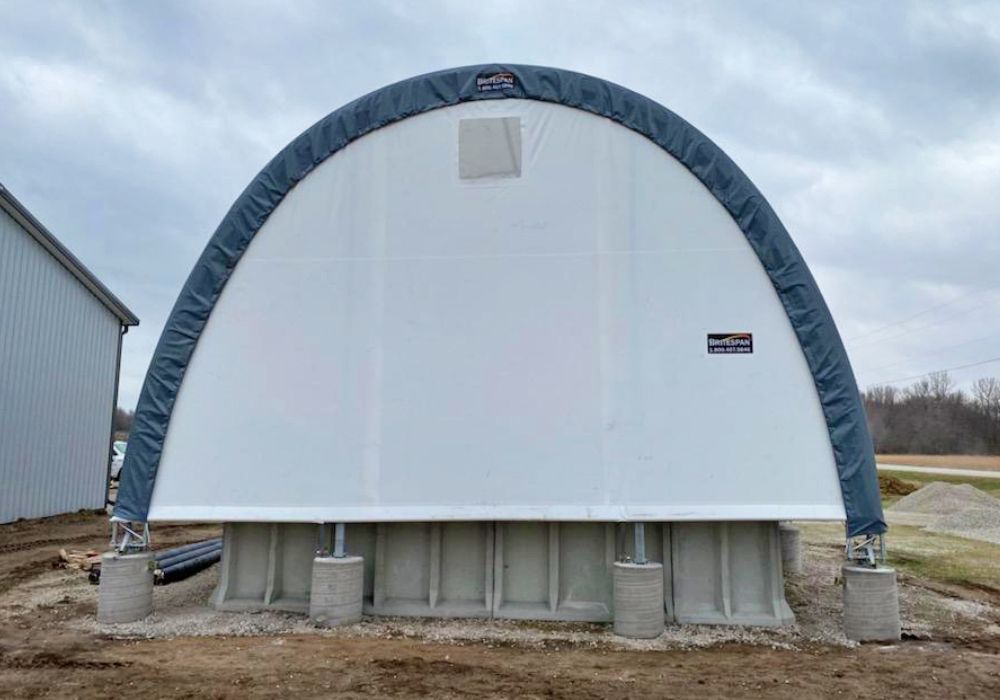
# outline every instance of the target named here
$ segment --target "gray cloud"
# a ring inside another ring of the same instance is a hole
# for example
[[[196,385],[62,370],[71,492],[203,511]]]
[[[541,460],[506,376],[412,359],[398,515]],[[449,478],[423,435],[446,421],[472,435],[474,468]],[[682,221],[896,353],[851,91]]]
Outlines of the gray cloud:
[[[511,1],[500,3],[319,2],[3,3],[0,54],[0,179],[140,315],[144,323],[125,339],[122,404],[134,405],[153,347],[178,290],[206,241],[236,196],[270,157],[310,124],[344,103],[389,82],[442,67],[492,61],[546,64],[592,73],[645,93],[686,117],[725,148],[768,196],[810,262],[848,343],[861,383],[892,379],[982,358],[982,347],[968,342],[995,332],[1000,290],[974,291],[1000,282],[1000,8],[994,3],[797,3],[731,2],[540,3]],[[951,299],[959,300],[900,327],[879,328]],[[1000,369],[1000,365],[957,375],[961,380]],[[901,340],[898,332],[920,335],[919,347]]]

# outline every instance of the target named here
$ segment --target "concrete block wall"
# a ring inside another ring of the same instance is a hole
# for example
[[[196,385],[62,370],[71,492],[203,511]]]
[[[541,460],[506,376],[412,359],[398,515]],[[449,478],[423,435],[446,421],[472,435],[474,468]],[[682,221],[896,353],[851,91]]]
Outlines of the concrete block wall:
[[[227,523],[224,528],[222,561],[219,582],[211,601],[218,609],[236,611],[245,610],[274,609],[295,612],[308,612],[312,572],[312,560],[319,545],[317,526],[309,524],[245,523]]]
[[[777,522],[717,522],[713,523],[675,523],[672,527],[673,595],[675,619],[682,623],[762,625],[773,626],[794,623],[794,616],[785,600]]]
[[[491,523],[460,522],[456,523],[393,523],[376,525],[375,547],[371,557],[374,561],[372,595],[366,602],[366,611],[372,614],[453,617],[490,617],[491,610],[493,542],[493,528]],[[348,551],[355,551],[348,537]]]
[[[632,527],[626,524],[578,522],[448,522],[349,524],[346,531],[347,552],[364,558],[364,612],[368,614],[608,622],[613,619],[613,562],[632,557]],[[696,623],[774,625],[790,623],[794,618],[784,600],[777,523],[656,523],[646,525],[647,559],[662,564],[664,620]],[[226,523],[220,582],[211,602],[221,610],[276,609],[300,612],[308,611],[313,556],[322,545],[316,524]]]
[[[608,621],[612,618],[612,567],[615,560],[613,525],[601,523],[559,523],[519,522],[495,524],[496,556],[494,567],[493,616],[503,618],[545,620]]]
[[[365,610],[371,614],[449,617],[499,617],[515,619],[539,619],[605,621],[611,618],[611,568],[615,557],[612,525],[596,523],[514,523],[462,522],[454,523],[390,523],[377,525],[374,551],[367,552],[374,562],[372,593]],[[353,553],[364,554],[352,545],[349,530],[347,547]]]

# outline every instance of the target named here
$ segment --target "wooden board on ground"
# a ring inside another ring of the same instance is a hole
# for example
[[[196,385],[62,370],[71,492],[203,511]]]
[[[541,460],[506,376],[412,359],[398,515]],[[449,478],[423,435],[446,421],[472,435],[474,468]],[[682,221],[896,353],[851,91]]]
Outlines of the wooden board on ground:
[[[73,550],[59,549],[60,559],[64,568],[73,568],[85,571],[89,571],[93,568],[100,568],[101,556],[99,552],[95,550]]]

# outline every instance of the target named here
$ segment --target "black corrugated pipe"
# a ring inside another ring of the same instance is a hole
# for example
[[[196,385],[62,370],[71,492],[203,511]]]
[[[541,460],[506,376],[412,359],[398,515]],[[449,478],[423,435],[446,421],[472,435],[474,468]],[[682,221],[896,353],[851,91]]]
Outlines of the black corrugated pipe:
[[[162,585],[182,580],[199,572],[219,561],[221,557],[221,547],[207,553],[178,562],[155,572],[155,584]]]
[[[216,551],[221,550],[221,546],[212,546],[182,554],[171,558],[158,561],[154,564],[156,569],[163,569],[186,560]]]
[[[166,556],[156,556],[156,567],[161,569],[181,561],[218,549],[222,548],[222,542],[210,542],[196,548],[192,548],[186,551]]]
[[[165,569],[189,560],[212,553],[221,552],[222,546],[217,546],[196,550],[165,560],[156,562],[156,569],[159,570]]]
[[[157,561],[173,557],[178,554],[205,547],[211,544],[221,544],[223,538],[219,537],[197,542],[160,551],[153,553]]]

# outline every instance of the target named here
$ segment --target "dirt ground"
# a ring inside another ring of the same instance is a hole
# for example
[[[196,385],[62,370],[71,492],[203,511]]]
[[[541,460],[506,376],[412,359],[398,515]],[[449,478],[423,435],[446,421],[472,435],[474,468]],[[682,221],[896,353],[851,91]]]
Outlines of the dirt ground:
[[[79,514],[0,527],[0,697],[262,697],[297,696],[576,697],[741,697],[751,694],[772,697],[1000,697],[1000,589],[987,585],[940,584],[904,574],[900,588],[905,640],[894,644],[855,645],[844,639],[839,627],[840,590],[835,579],[840,554],[834,526],[806,526],[806,573],[788,579],[787,597],[798,619],[795,627],[776,630],[670,626],[662,639],[642,642],[616,639],[604,625],[372,619],[348,629],[316,631],[300,616],[277,613],[239,614],[213,612],[203,603],[218,574],[213,570],[156,590],[154,616],[139,624],[102,626],[95,622],[96,592],[82,572],[57,568],[59,547],[103,549],[107,540],[105,515]],[[211,537],[217,530],[206,526],[160,526],[154,532],[157,547]]]
[[[913,455],[891,454],[879,454],[876,461],[881,464],[891,464],[911,466],[989,470],[1000,470],[1000,456],[996,455]]]

